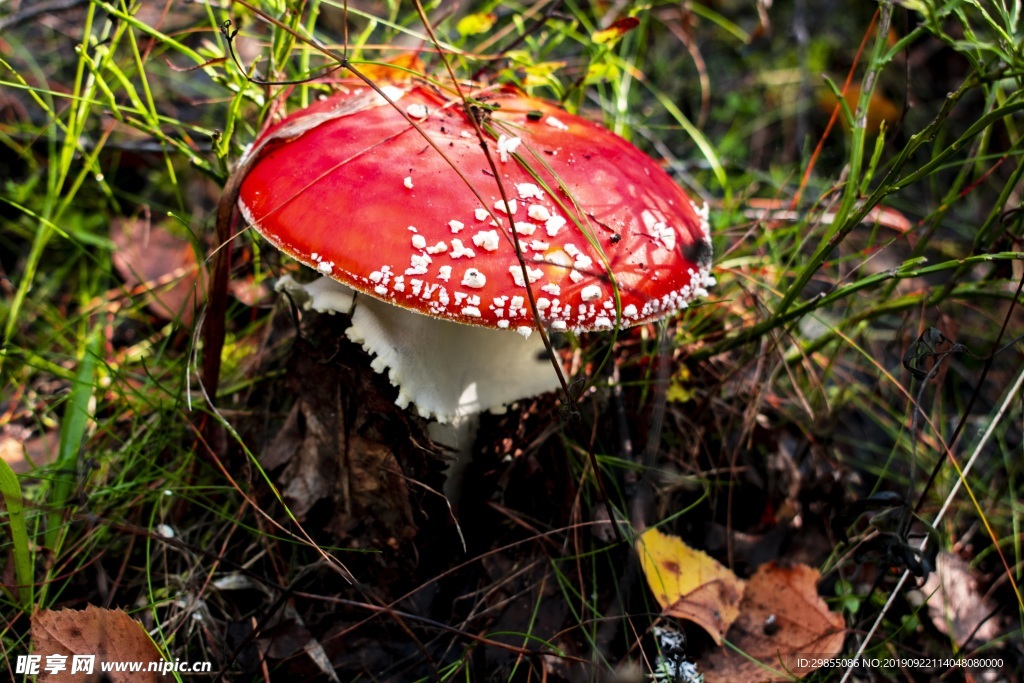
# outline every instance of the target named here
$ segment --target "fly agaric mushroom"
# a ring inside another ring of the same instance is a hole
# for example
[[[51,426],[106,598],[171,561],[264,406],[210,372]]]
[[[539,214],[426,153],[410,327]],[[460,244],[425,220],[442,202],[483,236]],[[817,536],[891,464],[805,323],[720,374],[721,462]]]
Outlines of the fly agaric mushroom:
[[[543,325],[553,331],[603,331],[661,318],[684,307],[713,283],[707,216],[654,161],[623,139],[592,122],[510,88],[483,92],[468,104],[437,89],[416,85],[383,87],[393,104],[368,87],[356,86],[304,109],[267,130],[248,153],[249,170],[240,187],[239,207],[245,219],[279,249],[325,276],[307,293],[312,307],[354,313],[347,335],[377,357],[373,365],[399,387],[399,404],[414,403],[420,415],[447,422],[555,388],[557,379],[544,357],[529,296]],[[333,280],[351,288],[338,293]],[[481,142],[473,118],[485,135]]]

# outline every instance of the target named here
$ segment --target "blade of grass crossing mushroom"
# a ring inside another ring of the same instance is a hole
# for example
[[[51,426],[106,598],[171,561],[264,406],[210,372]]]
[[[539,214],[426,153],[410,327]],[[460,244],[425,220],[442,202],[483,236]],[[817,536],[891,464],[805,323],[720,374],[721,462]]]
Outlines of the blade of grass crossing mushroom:
[[[528,268],[522,252],[517,230],[510,214],[509,222],[512,227],[512,238],[528,297],[531,312],[544,345],[558,378],[567,405],[571,410],[575,410],[575,400],[570,392],[565,376],[543,324],[528,273]],[[594,476],[598,486],[600,496],[610,520],[615,520],[615,512],[611,504],[603,479],[602,472],[593,449],[592,440],[580,431],[586,443],[589,463],[594,470]],[[484,139],[480,123],[474,116],[469,116],[474,128],[497,184],[504,206],[509,206],[508,197],[500,175]],[[416,9],[435,46],[441,47],[420,0],[415,0]],[[462,99],[467,102],[449,60],[441,49],[440,55]],[[612,524],[618,545],[624,543],[624,538],[617,524]],[[523,167],[529,169],[518,156],[514,155]],[[482,202],[485,207],[487,202]]]
[[[614,302],[615,318],[613,326],[610,331],[613,336],[621,329],[622,313],[621,293],[618,282],[603,248],[594,236],[590,226],[584,226],[578,216],[586,217],[585,213],[576,204],[569,189],[556,172],[529,144],[523,144],[525,148],[548,173],[558,181],[559,188],[572,203],[574,210],[570,210],[558,195],[520,153],[514,152],[510,154],[550,197],[553,203],[572,219],[579,232],[587,241],[599,256],[604,272],[612,288],[612,294]],[[610,344],[592,374],[598,376],[612,357],[613,349]],[[563,382],[567,403],[574,404],[575,400],[569,394],[567,383]],[[525,265],[517,242],[517,251],[524,269]],[[531,291],[531,304],[535,306]],[[510,130],[514,129],[507,124],[503,124]],[[528,285],[528,292],[533,287]],[[513,221],[513,233],[515,229]]]
[[[528,268],[514,223],[510,214],[509,219],[513,244],[525,286],[531,313],[563,392],[567,404],[572,405],[573,401],[562,369],[544,326],[529,277]],[[431,40],[438,49],[441,58],[464,105],[468,102],[450,61],[444,51],[428,18],[420,0],[415,0],[415,7],[423,25]],[[510,206],[509,199],[499,172],[484,138],[482,126],[476,116],[467,117],[473,126],[496,183],[504,206]],[[492,211],[473,187],[474,192],[493,219]],[[454,168],[454,164],[442,153],[446,161]]]

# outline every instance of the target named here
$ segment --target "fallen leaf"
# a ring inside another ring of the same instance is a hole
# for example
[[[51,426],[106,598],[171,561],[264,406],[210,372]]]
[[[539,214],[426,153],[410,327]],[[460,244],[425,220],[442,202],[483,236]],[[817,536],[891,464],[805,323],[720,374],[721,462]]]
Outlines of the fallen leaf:
[[[140,293],[148,293],[150,297],[147,309],[164,320],[180,320],[183,325],[190,325],[195,311],[203,297],[204,284],[203,271],[197,264],[195,253],[190,242],[161,227],[141,218],[115,220],[111,228],[111,237],[116,247],[113,258],[115,268],[129,290]]]
[[[257,283],[251,274],[238,278],[232,279],[229,285],[229,289],[234,297],[247,306],[254,307],[260,306],[266,304],[270,301],[272,293],[269,287],[263,282]]]
[[[663,609],[663,614],[694,622],[707,631],[720,646],[723,635],[739,614],[739,605],[744,592],[744,582],[704,552],[690,548],[679,537],[663,534],[654,527],[644,532],[637,540],[636,547],[644,574],[656,599]]]
[[[726,635],[730,643],[738,652],[724,648],[713,652],[700,663],[705,675],[705,683],[764,683],[801,678],[814,670],[810,665],[811,660],[834,657],[841,651],[845,635],[845,623],[841,614],[831,612],[817,593],[818,570],[802,565],[786,566],[772,562],[761,566],[749,580],[740,607],[740,615]]]
[[[462,36],[476,35],[490,31],[497,20],[497,16],[492,13],[477,13],[467,15],[459,20],[456,27],[457,32]]]
[[[935,627],[944,634],[951,636],[958,646],[963,647],[970,641],[987,642],[997,637],[1000,631],[998,619],[990,618],[997,606],[980,593],[977,579],[971,572],[967,563],[957,556],[947,552],[940,552],[937,557],[936,571],[930,573],[921,590],[928,598],[928,613]]]
[[[15,473],[20,474],[30,471],[34,466],[39,467],[53,462],[56,457],[59,438],[53,429],[48,430],[37,436],[33,434],[32,430],[19,425],[7,424],[0,431],[0,456],[11,468]]]
[[[30,618],[34,653],[42,656],[41,668],[38,683],[106,681],[113,683],[154,683],[162,678],[161,673],[145,671],[149,662],[162,662],[164,659],[141,624],[120,609],[110,610],[89,605],[85,609],[39,610]],[[100,672],[100,662],[143,662],[143,672]],[[91,676],[72,672],[73,657],[95,655]],[[62,671],[45,671],[49,656],[55,662],[64,662],[65,666]]]
[[[425,437],[402,431],[405,425],[392,396],[380,394],[377,375],[367,367],[357,370],[324,361],[322,354],[345,356],[330,345],[321,350],[303,339],[296,342],[295,352],[289,362],[285,383],[295,402],[289,415],[261,458],[262,466],[273,471],[285,501],[298,520],[306,522],[313,509],[320,510],[316,517],[325,529],[355,545],[381,547],[412,538],[416,532],[411,495],[407,482],[423,459],[413,454],[426,452],[418,444],[426,441]],[[322,316],[310,336],[325,339],[336,338],[335,317]]]
[[[369,64],[361,64],[359,69],[366,78],[377,81],[386,81],[393,84],[405,83],[411,80],[415,74],[423,73],[425,67],[417,54],[413,53],[399,54],[383,63]]]
[[[596,31],[592,35],[593,42],[600,44],[613,44],[619,40],[627,33],[636,28],[640,23],[639,19],[632,17],[627,17],[615,21],[611,25],[604,29]]]
[[[902,109],[894,102],[875,89],[869,100],[865,125],[866,132],[877,133],[880,129],[883,121],[889,131],[898,122],[902,115]],[[850,110],[856,112],[861,94],[860,84],[852,83],[847,86],[843,98]],[[819,98],[820,109],[830,115],[839,101],[831,90],[824,90]],[[846,124],[846,118],[841,115],[840,119]]]

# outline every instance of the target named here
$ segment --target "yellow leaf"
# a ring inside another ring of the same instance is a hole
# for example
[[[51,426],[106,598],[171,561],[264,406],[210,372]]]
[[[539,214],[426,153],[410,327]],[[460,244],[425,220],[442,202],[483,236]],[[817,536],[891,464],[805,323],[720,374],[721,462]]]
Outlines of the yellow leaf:
[[[600,44],[613,44],[622,38],[625,34],[634,29],[640,24],[639,20],[634,17],[627,17],[613,22],[608,28],[594,32],[592,35],[593,42]]]
[[[686,366],[680,366],[676,373],[673,374],[668,388],[666,392],[666,399],[670,402],[684,403],[689,401],[696,395],[696,391],[691,380],[692,376],[689,370]]]
[[[720,646],[725,633],[739,615],[739,604],[744,594],[744,582],[704,552],[690,548],[679,537],[663,534],[654,527],[646,531],[637,539],[636,547],[644,574],[650,587],[664,614],[694,622],[706,630]]]
[[[474,35],[487,32],[492,28],[497,19],[496,15],[489,13],[475,13],[466,16],[459,20],[456,27],[457,32],[463,36]]]
[[[373,80],[382,81],[395,84],[405,83],[411,80],[414,74],[423,72],[424,66],[418,55],[411,53],[398,55],[380,64],[360,64],[359,68],[363,75]]]

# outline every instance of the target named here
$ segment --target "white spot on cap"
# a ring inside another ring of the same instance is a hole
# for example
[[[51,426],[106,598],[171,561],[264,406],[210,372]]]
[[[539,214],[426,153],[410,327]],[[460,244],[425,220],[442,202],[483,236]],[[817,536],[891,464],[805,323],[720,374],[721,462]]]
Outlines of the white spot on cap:
[[[396,102],[399,100],[405,95],[406,91],[400,87],[389,85],[381,86],[381,90],[392,102]],[[377,99],[380,100],[380,104],[387,104],[387,101],[377,93]]]
[[[453,234],[457,233],[464,228],[464,224],[457,220],[451,220],[448,224]]]
[[[594,322],[594,329],[611,329],[613,326],[612,321],[608,317],[604,316],[598,316]]]
[[[547,256],[545,260],[549,263],[566,268],[570,266],[572,262],[570,257],[562,250],[558,250]]]
[[[556,331],[565,331],[567,326],[565,320],[556,320],[551,323],[551,328]]]
[[[555,117],[553,116],[548,116],[545,120],[546,124],[556,129],[565,131],[569,130],[569,126],[565,124]]]
[[[528,216],[533,219],[539,221],[547,221],[551,216],[550,212],[547,207],[537,204],[531,204],[528,208]]]
[[[676,245],[676,231],[662,222],[656,225],[653,233],[656,240],[661,242],[667,250],[674,250]]]
[[[321,274],[325,275],[329,275],[332,273],[334,264],[333,262],[322,261],[318,263],[317,269]]]
[[[317,252],[313,252],[311,255],[311,259],[314,261],[319,261],[322,259],[321,258]]]
[[[594,301],[601,298],[603,293],[600,286],[596,285],[588,285],[581,290],[581,297],[583,301],[588,302]]]
[[[560,295],[560,286],[556,284],[550,283],[542,286],[541,290],[553,296],[557,296]]]
[[[570,271],[570,279],[575,283],[580,283],[584,278],[584,274],[577,270]]]
[[[472,138],[472,134],[471,134],[467,131],[461,131],[460,134],[461,137],[469,139]]]
[[[406,176],[408,177],[405,177],[403,182],[404,186],[408,189],[413,189],[413,181],[411,176]]]
[[[508,137],[503,134],[499,136],[497,143],[497,148],[500,158],[503,163],[507,162],[509,154],[514,154],[522,141],[519,137]]]
[[[473,268],[469,268],[465,273],[461,283],[464,286],[474,288],[482,288],[486,283],[486,278],[484,274],[477,269]]]
[[[495,202],[494,207],[497,211],[510,215],[514,215],[517,210],[517,201],[514,199],[509,199],[507,206],[504,200],[499,200]]]
[[[422,119],[426,118],[428,114],[428,110],[426,106],[419,103],[408,105],[406,112],[411,118],[418,119]]]
[[[521,236],[527,236],[532,235],[535,231],[537,226],[529,222],[517,221],[514,224],[514,228],[517,234]]]
[[[497,321],[498,328],[503,329],[508,329],[510,326],[510,321],[506,319],[502,319]]]
[[[433,246],[426,247],[426,252],[429,254],[435,254],[447,251],[448,245],[444,241],[440,241]]]
[[[425,249],[427,245],[425,237],[419,234],[414,234],[411,241],[413,246],[418,249]]]
[[[455,259],[463,257],[463,256],[471,258],[475,256],[475,252],[469,248],[465,248],[461,240],[456,238],[457,239],[452,239],[452,249],[450,253],[451,258]]]
[[[452,266],[450,265],[444,265],[439,268],[438,276],[437,276],[439,280],[447,281],[451,278]]]
[[[633,304],[628,304],[627,306],[623,307],[622,312],[623,317],[628,318],[635,318],[638,312],[637,307]]]
[[[545,196],[544,192],[535,183],[517,183],[516,186],[518,192],[521,199],[526,200],[533,198],[538,199],[543,199]]]
[[[533,331],[532,327],[526,326],[520,326],[516,328],[516,332],[518,333],[526,339],[530,337]]]
[[[523,274],[521,266],[517,265],[509,266],[509,272],[512,274],[515,284],[521,287],[525,287],[525,283],[523,280]],[[543,271],[539,269],[534,269],[527,267],[528,278],[531,284],[535,282],[543,276]]]
[[[654,215],[651,211],[644,209],[641,213],[641,217],[644,227],[646,231],[650,232],[658,222],[657,218]]]
[[[544,241],[536,240],[532,240],[529,244],[529,248],[535,251],[544,252],[549,248],[549,243]]]
[[[462,314],[468,316],[480,318],[481,314],[479,308],[472,306],[466,306],[461,309]]]
[[[497,250],[500,244],[499,236],[496,230],[491,230],[489,231],[482,231],[475,234],[472,239],[475,245],[487,251],[492,252]]]
[[[481,207],[476,208],[474,213],[476,220],[480,221],[484,221],[488,219],[490,215],[486,208]]]
[[[551,301],[544,297],[541,297],[536,300],[536,306],[538,310],[543,311],[551,306]]]
[[[560,229],[565,226],[567,222],[566,219],[561,216],[555,215],[551,215],[545,222],[545,230],[550,237],[556,236]]]
[[[405,270],[405,275],[422,275],[427,273],[427,267],[431,260],[431,259],[428,255],[412,255],[410,259],[410,268]]]

